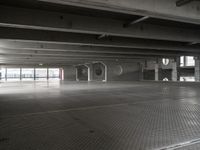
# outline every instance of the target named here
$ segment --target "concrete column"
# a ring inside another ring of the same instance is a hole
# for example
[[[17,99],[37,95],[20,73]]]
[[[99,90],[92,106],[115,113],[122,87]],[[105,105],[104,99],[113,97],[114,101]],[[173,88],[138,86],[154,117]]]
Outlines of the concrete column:
[[[105,67],[105,80],[104,78],[103,82],[107,82],[108,80],[108,68],[106,64],[102,62],[101,62]]]
[[[36,68],[34,68],[34,80],[36,80]]]
[[[62,72],[61,70],[62,74],[62,78],[66,81],[77,81],[78,79],[78,75],[77,77],[78,72],[77,71],[77,67],[75,66],[69,65],[71,66],[67,65],[69,66],[63,66],[62,70],[61,68]]]
[[[59,79],[62,80],[63,79],[62,72],[62,68],[59,68]]]
[[[158,81],[159,79],[159,64],[157,62],[155,65],[155,81]]]
[[[87,64],[84,66],[87,66],[88,70],[88,81],[93,81],[93,68],[92,64]]]
[[[199,57],[195,57],[195,81],[198,82],[200,81],[200,58]]]
[[[78,69],[79,68],[75,67],[76,75],[76,81],[79,81],[78,76]]]
[[[139,63],[139,80],[142,81],[144,80],[144,64],[143,63]]]
[[[91,81],[91,69],[92,68],[88,67],[88,81]]]
[[[49,80],[49,68],[47,68],[47,80]]]
[[[2,71],[1,73],[2,69],[0,66],[0,80],[2,80]]]
[[[173,63],[172,61],[172,81],[177,81],[177,61],[175,59]]]
[[[63,80],[61,81],[65,80],[64,73],[64,69],[62,68],[60,68],[60,80]]]
[[[22,68],[20,68],[20,80],[22,80]]]
[[[184,56],[184,66],[187,66],[188,62],[187,56]]]
[[[5,69],[5,79],[7,82],[7,66]]]

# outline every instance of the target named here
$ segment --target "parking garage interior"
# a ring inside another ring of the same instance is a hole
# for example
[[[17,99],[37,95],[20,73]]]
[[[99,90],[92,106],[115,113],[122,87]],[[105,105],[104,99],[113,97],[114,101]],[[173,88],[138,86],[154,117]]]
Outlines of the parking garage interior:
[[[194,0],[86,0],[0,0],[0,150],[176,150],[200,150],[200,145],[200,20],[200,1]]]

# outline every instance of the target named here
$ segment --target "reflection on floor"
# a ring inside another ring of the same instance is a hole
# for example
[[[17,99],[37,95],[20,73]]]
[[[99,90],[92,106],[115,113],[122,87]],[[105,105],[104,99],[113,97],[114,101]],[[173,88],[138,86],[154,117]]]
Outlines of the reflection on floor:
[[[148,82],[113,82],[107,83],[93,82],[89,83],[83,82],[78,83],[74,82],[61,82],[57,81],[47,82],[37,81],[39,82],[14,82],[0,83],[0,150],[133,150],[176,149],[200,149],[200,84],[196,83],[170,83],[166,82],[162,83]]]

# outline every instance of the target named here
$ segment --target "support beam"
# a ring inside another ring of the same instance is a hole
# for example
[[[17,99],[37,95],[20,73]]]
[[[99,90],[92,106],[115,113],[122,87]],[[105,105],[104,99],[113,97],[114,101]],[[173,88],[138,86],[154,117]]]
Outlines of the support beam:
[[[176,2],[176,6],[179,7],[187,4],[192,2],[193,1],[195,0],[179,0]]]
[[[195,45],[199,43],[196,42],[189,42],[188,45]]]
[[[159,65],[156,61],[155,66],[155,81],[159,81]]]
[[[108,80],[108,67],[106,63],[102,62],[99,63],[102,63],[104,65],[105,69],[105,77],[103,81],[103,82],[107,82]]]
[[[47,80],[49,80],[49,68],[47,68]]]
[[[22,80],[22,68],[20,68],[20,80]]]
[[[196,82],[200,82],[200,57],[195,57],[195,80]]]
[[[7,70],[7,66],[5,69],[5,79],[7,82],[7,73],[8,75]]]
[[[0,47],[0,55],[6,55],[4,54],[11,55],[21,55],[40,56],[58,56],[56,57],[63,56],[77,56],[86,55],[88,56],[93,55],[100,56],[102,55],[107,56],[112,55],[114,56],[119,55],[123,56],[138,55],[143,55],[164,56],[172,57],[176,56],[189,55],[198,56],[200,53],[200,52],[196,51],[187,52],[181,51],[160,50],[142,49],[137,49],[131,48],[133,49],[123,48],[116,48],[96,47],[84,47],[77,49],[70,49],[68,50],[66,45],[66,49],[54,49],[34,48],[6,48]],[[73,48],[77,48],[76,46]]]
[[[148,49],[161,50],[192,51],[198,51],[200,47],[197,47],[189,46],[183,43],[179,42],[160,41],[156,40],[140,39],[127,38],[115,37],[111,37],[107,39],[102,39],[100,40],[96,39],[96,36],[90,35],[80,34],[70,33],[54,32],[48,31],[28,30],[24,29],[4,28],[0,28],[0,43],[7,42],[7,41],[24,42],[28,42],[41,43],[39,44],[45,43],[62,44],[91,46],[105,47],[120,48],[137,48]]]
[[[116,57],[118,58],[112,57],[99,57],[101,56],[93,57],[71,57],[73,56],[67,57],[59,57],[41,56],[30,56],[32,57],[25,55],[26,56],[16,55],[6,55],[2,56],[1,56],[0,60],[0,64],[12,63],[13,64],[20,64],[18,63],[27,64],[32,63],[38,65],[40,64],[38,63],[47,64],[58,64],[63,63],[68,64],[73,64],[89,62],[98,61],[114,61],[117,59],[122,60],[125,62],[136,62],[134,61],[138,62],[142,61],[145,57],[149,57],[149,59],[152,59],[156,56],[152,56],[151,58],[148,56],[142,56],[126,57]]]
[[[106,34],[102,34],[96,38],[99,39],[101,39],[104,38],[109,36]]]
[[[96,58],[103,59],[127,59],[142,58],[149,57],[147,58],[152,58],[156,56],[157,55],[152,55],[152,56],[145,54],[137,54],[129,55],[131,54],[125,55],[127,54],[91,54],[85,53],[79,54],[81,53],[65,54],[66,55],[62,54],[58,55],[54,54],[42,54],[44,55],[38,54],[40,55],[36,54],[32,55],[28,54],[21,54],[16,53],[12,54],[0,54],[1,57],[0,60],[4,58],[22,58],[31,59],[38,58],[55,59],[62,60],[69,59],[67,60],[80,59],[98,59]],[[159,56],[162,57],[164,56]]]
[[[139,67],[139,81],[143,81],[144,79],[144,71],[145,61],[141,63],[138,63]]]
[[[141,0],[116,0],[110,1],[104,0],[106,1],[98,0],[89,0],[85,1],[81,0],[39,0],[39,1],[58,4],[62,5],[75,6],[94,9],[110,11],[119,13],[119,12],[127,14],[130,14],[144,16],[149,16],[155,18],[159,18],[189,23],[200,24],[200,20],[199,11],[198,9],[194,9],[195,5],[193,5],[190,7],[183,8],[181,9],[177,9],[177,7],[174,3],[174,0],[161,0],[163,1],[155,0],[143,0],[141,4]]]
[[[125,24],[124,25],[125,29],[127,27],[131,27],[130,26],[141,22],[146,20],[150,18],[149,16],[145,16],[140,18]]]
[[[36,68],[34,68],[34,80],[36,80]]]
[[[44,43],[32,42],[25,41],[27,42],[17,41],[0,41],[0,54],[18,54],[41,55],[49,54],[54,55],[63,55],[76,53],[76,54],[80,53],[80,54],[84,53],[95,54],[124,54],[131,55],[138,54],[142,55],[143,54],[147,55],[162,56],[169,56],[167,57],[176,56],[187,56],[191,55],[195,56],[199,56],[199,50],[198,48],[194,49],[191,49],[186,46],[185,49],[183,48],[184,51],[177,51],[169,49],[164,50],[160,49],[156,50],[151,49],[131,48],[126,48],[108,47],[88,46],[69,45],[65,44]]]
[[[29,29],[49,31],[66,32],[80,33],[89,34],[96,35],[94,36],[100,35],[97,39],[101,39],[106,36],[114,36],[136,38],[155,39],[172,41],[189,42],[200,42],[200,31],[195,30],[191,29],[182,29],[180,28],[163,26],[146,23],[142,24],[136,24],[137,23],[142,21],[148,18],[147,16],[141,18],[128,24],[130,25],[135,23],[134,27],[124,28],[124,21],[102,18],[84,16],[78,15],[66,14],[54,12],[41,11],[37,10],[0,6],[0,14],[5,14],[0,16],[0,27],[5,27],[25,29]],[[59,19],[61,15],[64,19]]]
[[[79,68],[75,67],[76,73],[76,81],[78,82],[79,81],[78,76],[78,69]]]
[[[172,81],[177,81],[177,61],[175,59],[172,63]]]
[[[92,64],[86,64],[84,65],[88,67],[88,81],[92,81],[93,79],[93,69]]]

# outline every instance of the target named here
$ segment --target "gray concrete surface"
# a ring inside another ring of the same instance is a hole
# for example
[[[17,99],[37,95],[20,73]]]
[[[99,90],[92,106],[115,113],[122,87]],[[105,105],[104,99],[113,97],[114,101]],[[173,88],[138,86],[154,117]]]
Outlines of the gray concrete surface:
[[[90,82],[92,83],[82,82],[78,83],[74,82],[61,82],[56,81],[48,82],[37,81],[39,82],[23,82],[13,83],[15,82],[0,83],[0,150],[137,150],[192,149],[198,149],[200,141],[200,84],[198,83],[189,83],[133,82],[110,82],[106,83],[98,82]]]

